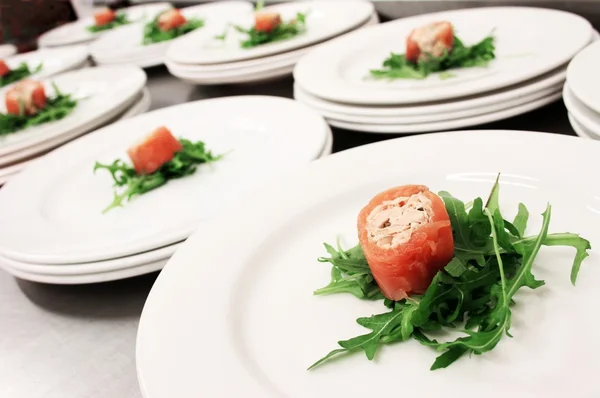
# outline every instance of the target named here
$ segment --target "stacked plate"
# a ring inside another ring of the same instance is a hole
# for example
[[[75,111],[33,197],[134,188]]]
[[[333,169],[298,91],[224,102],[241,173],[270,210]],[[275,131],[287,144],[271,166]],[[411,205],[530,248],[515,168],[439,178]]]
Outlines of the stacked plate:
[[[564,86],[563,97],[564,102],[569,114],[569,119],[573,128],[578,135],[585,138],[596,139],[600,139],[600,81],[598,78],[598,72],[600,69],[600,41],[590,45],[574,57],[567,70],[567,81]]]
[[[90,52],[92,57],[97,64],[131,64],[143,67],[151,67],[164,63],[165,55],[170,44],[192,33],[189,33],[181,38],[174,40],[144,45],[143,42],[145,21],[129,25],[107,33],[101,38],[90,45]],[[181,9],[183,15],[188,19],[194,18],[203,20],[205,25],[195,31],[212,31],[217,27],[221,30],[225,25],[225,21],[229,18],[234,18],[239,14],[249,13],[253,6],[247,1],[232,0],[194,6]]]
[[[87,66],[88,62],[88,53],[87,46],[79,45],[59,48],[44,48],[34,51],[5,58],[4,60],[10,69],[14,69],[25,63],[32,72],[39,68],[39,71],[28,77],[34,79],[39,79],[55,75],[64,72],[81,68]]]
[[[52,47],[76,44],[81,43],[88,43],[114,30],[122,29],[120,27],[95,33],[91,33],[87,28],[95,24],[93,17],[86,17],[73,22],[62,25],[45,33],[38,38],[38,47]],[[150,20],[159,12],[170,7],[171,4],[163,2],[155,3],[134,6],[118,10],[119,13],[125,13],[129,21],[136,22],[141,22]]]
[[[566,74],[566,66],[575,54],[591,42],[594,31],[588,21],[577,15],[555,10],[523,7],[487,7],[436,13],[401,19],[351,33],[320,46],[301,59],[294,70],[296,99],[308,105],[326,117],[331,125],[345,129],[377,133],[412,133],[456,129],[500,120],[539,108],[560,98]],[[422,80],[376,80],[370,77],[370,69],[379,69],[391,52],[404,54],[406,38],[414,27],[445,19],[453,24],[457,35],[468,45],[476,43],[494,31],[496,58],[486,67],[455,69],[450,77],[435,73]]]
[[[77,106],[70,115],[60,120],[33,127],[8,135],[0,136],[0,184],[4,183],[32,164],[34,160],[51,150],[86,133],[119,119],[145,112],[150,107],[150,96],[145,88],[146,76],[142,70],[133,66],[108,66],[106,67],[89,68],[64,73],[53,78],[43,80],[48,94],[53,92],[52,82],[64,93],[72,94],[78,101]],[[4,98],[5,87],[0,93],[0,98]],[[3,103],[0,112],[5,112]]]
[[[172,44],[167,53],[166,65],[173,75],[185,81],[196,84],[220,84],[253,82],[277,78],[291,73],[297,61],[320,43],[351,31],[379,22],[372,4],[366,1],[354,0],[347,2],[341,7],[339,1],[325,1],[319,0],[287,3],[266,7],[265,11],[279,12],[284,21],[294,18],[299,13],[306,13],[306,32],[290,39],[249,48],[242,48],[239,43],[248,37],[227,25],[235,25],[250,28],[254,23],[254,15],[252,10],[237,18],[230,18],[225,26],[218,26],[192,33]],[[220,40],[215,37],[227,32],[225,40]]]
[[[0,45],[0,59],[8,57],[13,55],[17,53],[17,49],[15,46],[8,44],[3,44],[5,45]]]
[[[332,137],[329,128],[321,116],[296,101],[276,97],[242,96],[199,101],[162,109],[112,124],[59,148],[38,160],[0,189],[0,266],[17,277],[41,282],[67,284],[98,282],[123,278],[159,270],[182,241],[207,220],[216,217],[222,208],[237,203],[245,192],[261,188],[264,182],[283,175],[331,152]],[[125,205],[103,213],[103,209],[113,200],[113,181],[109,174],[93,170],[95,162],[110,163],[117,159],[127,159],[126,149],[160,125],[165,125],[177,136],[195,141],[202,140],[212,152],[225,155],[222,160],[198,168],[195,174],[171,181],[156,190],[135,197]],[[114,78],[123,74],[113,73]]]

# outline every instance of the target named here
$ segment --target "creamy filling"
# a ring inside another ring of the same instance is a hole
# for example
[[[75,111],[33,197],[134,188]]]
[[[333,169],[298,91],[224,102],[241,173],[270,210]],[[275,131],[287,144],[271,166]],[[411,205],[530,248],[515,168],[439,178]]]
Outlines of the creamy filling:
[[[408,197],[399,197],[393,200],[384,202],[373,209],[367,218],[367,230],[370,240],[375,241],[378,246],[384,248],[393,248],[409,241],[411,236],[414,231],[424,224],[430,223],[432,219],[432,203],[422,192]]]

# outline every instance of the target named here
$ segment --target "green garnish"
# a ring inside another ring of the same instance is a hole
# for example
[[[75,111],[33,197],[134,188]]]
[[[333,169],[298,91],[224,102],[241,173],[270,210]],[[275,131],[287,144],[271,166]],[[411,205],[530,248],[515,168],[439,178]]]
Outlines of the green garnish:
[[[166,184],[169,180],[184,177],[193,174],[199,164],[210,163],[220,160],[223,155],[213,155],[211,151],[206,150],[204,142],[199,141],[194,143],[186,139],[178,139],[183,147],[181,151],[176,153],[174,157],[155,172],[147,175],[138,175],[133,167],[119,159],[110,164],[103,164],[96,162],[94,168],[94,172],[99,169],[105,169],[109,171],[114,181],[115,188],[113,201],[108,207],[103,210],[103,214],[114,208],[123,206],[124,201],[129,201],[133,196],[144,194],[161,186]]]
[[[468,213],[464,203],[445,192],[440,193],[450,217],[455,242],[455,257],[435,277],[424,294],[396,302],[386,299],[382,302],[390,311],[357,320],[358,325],[371,329],[370,333],[338,342],[341,348],[332,351],[312,365],[311,369],[340,354],[363,350],[369,360],[373,359],[377,350],[384,345],[407,340],[411,337],[441,353],[432,365],[431,370],[447,367],[465,354],[482,354],[493,349],[505,334],[510,337],[512,306],[516,292],[523,287],[536,289],[544,285],[544,281],[536,279],[532,272],[533,262],[542,246],[570,246],[576,250],[571,272],[571,283],[575,285],[580,266],[591,248],[590,243],[580,236],[570,233],[548,233],[552,207],[548,204],[542,215],[543,220],[540,232],[535,236],[523,237],[529,216],[527,208],[520,203],[518,214],[512,222],[503,219],[498,203],[499,185],[497,180],[485,206],[481,198],[475,199]],[[318,259],[332,264],[332,281],[327,287],[317,290],[315,294],[349,293],[359,298],[376,300],[382,297],[359,244],[348,251],[325,245],[331,257]],[[466,335],[453,341],[439,342],[430,338],[427,333],[441,329],[461,331]]]
[[[415,63],[407,60],[404,54],[391,53],[389,57],[383,62],[383,68],[370,70],[370,75],[377,79],[424,79],[433,73],[447,71],[453,69],[475,67],[486,67],[495,57],[494,37],[490,35],[472,46],[468,47],[456,36],[454,36],[454,44],[452,50],[439,57],[429,56]],[[446,74],[441,74],[440,79],[446,79],[453,76]]]
[[[95,33],[108,30],[131,23],[128,19],[126,13],[118,13],[113,21],[102,25],[92,25],[85,28],[90,32]]]
[[[151,21],[146,24],[144,28],[144,32],[142,44],[145,45],[162,42],[174,39],[204,26],[204,20],[198,19],[190,19],[183,25],[163,32],[158,26],[158,22],[159,14]]]
[[[247,29],[237,25],[233,25],[234,29],[241,33],[248,35],[247,39],[240,42],[240,46],[243,48],[252,48],[264,44],[286,40],[303,33],[306,31],[306,14],[302,13],[297,13],[295,19],[280,24],[269,32],[259,32],[254,27]],[[220,35],[215,36],[215,40],[225,40],[228,34],[228,29],[231,27],[227,27],[225,31]]]
[[[53,84],[55,92],[55,96],[47,99],[46,106],[33,116],[22,115],[4,114],[0,113],[0,135],[7,135],[31,127],[62,119],[71,113],[78,103],[73,99],[70,94],[64,94]]]
[[[11,70],[7,75],[0,77],[0,88],[23,79],[32,75],[39,72],[42,68],[42,62],[36,67],[32,70],[29,67],[24,61],[16,68]]]

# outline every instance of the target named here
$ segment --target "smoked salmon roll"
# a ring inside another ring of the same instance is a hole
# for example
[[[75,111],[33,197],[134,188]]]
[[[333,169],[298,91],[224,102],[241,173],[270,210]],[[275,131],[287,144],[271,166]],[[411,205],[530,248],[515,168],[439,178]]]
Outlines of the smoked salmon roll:
[[[0,60],[0,77],[2,77],[10,73],[11,71],[7,64],[2,60]]]
[[[407,38],[406,45],[406,59],[411,62],[415,63],[419,61],[426,60],[429,56],[438,57],[442,56],[443,54],[452,50],[454,43],[454,32],[452,24],[446,21],[432,23],[415,29],[414,29]]]
[[[359,213],[357,226],[360,243],[373,275],[385,297],[397,301],[405,298],[412,294],[419,294],[425,292],[437,272],[442,269],[454,256],[454,244],[450,220],[442,199],[425,186],[419,185],[407,185],[392,188],[375,196]]]
[[[22,80],[7,91],[5,95],[5,102],[7,113],[15,115],[21,115],[21,114],[29,116],[36,114],[37,112],[45,107],[47,99],[45,91],[43,86],[40,82],[31,80]]]
[[[108,8],[106,8],[99,11],[94,14],[95,24],[97,26],[102,26],[107,24],[115,20],[117,15],[115,11]]]
[[[162,126],[157,128],[149,135],[139,142],[130,147],[127,152],[133,164],[134,168],[139,175],[150,174],[158,170],[163,165],[173,159],[176,153],[183,149],[182,144],[176,139],[168,128]]]
[[[187,19],[184,16],[179,9],[170,9],[160,14],[157,21],[159,29],[165,32],[181,26],[187,23]]]

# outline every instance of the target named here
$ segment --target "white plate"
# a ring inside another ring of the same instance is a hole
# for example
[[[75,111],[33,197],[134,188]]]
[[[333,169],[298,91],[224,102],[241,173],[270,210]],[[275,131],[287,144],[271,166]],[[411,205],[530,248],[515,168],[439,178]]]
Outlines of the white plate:
[[[30,147],[20,152],[10,154],[4,157],[0,158],[0,184],[4,184],[11,178],[21,171],[34,160],[49,152],[56,147],[77,137],[81,134],[77,132],[74,134],[64,135],[52,140],[41,143],[35,146]],[[133,105],[114,119],[108,121],[107,124],[133,117],[139,114],[146,112],[151,106],[151,98],[148,89],[144,89]]]
[[[335,119],[327,118],[327,122],[332,126],[349,130],[373,133],[408,134],[449,130],[479,125],[505,119],[529,112],[554,102],[561,98],[563,90],[559,90],[554,93],[543,98],[535,100],[531,102],[503,110],[475,116],[465,118],[443,121],[427,123],[411,124],[392,124],[388,125],[344,122]]]
[[[598,72],[600,68],[600,41],[597,41],[586,48],[574,57],[567,69],[567,80],[572,91],[584,104],[600,114],[600,80],[598,77]]]
[[[88,51],[87,46],[69,46],[69,47],[50,49],[42,49],[13,56],[5,59],[6,64],[12,69],[16,68],[22,63],[26,63],[32,71],[42,63],[42,69],[29,77],[33,79],[38,79],[52,76],[70,70],[78,68],[84,65],[88,58]]]
[[[0,257],[0,263],[15,270],[27,273],[49,275],[63,276],[70,275],[83,275],[116,271],[123,269],[132,268],[170,258],[181,245],[181,242],[171,245],[135,255],[103,261],[87,263],[59,265],[37,264],[28,263],[17,261],[4,257]]]
[[[309,372],[305,368],[336,346],[338,340],[366,332],[354,319],[385,310],[380,302],[361,301],[349,295],[315,297],[312,292],[330,279],[330,268],[316,261],[324,253],[322,241],[333,242],[340,233],[350,246],[356,243],[356,215],[368,200],[383,189],[412,182],[428,185],[433,191],[446,190],[465,201],[487,195],[498,173],[502,171],[501,206],[510,218],[521,201],[530,208],[532,233],[540,224],[541,214],[548,201],[553,205],[550,232],[575,231],[593,242],[599,242],[600,187],[593,184],[600,166],[600,144],[560,135],[518,131],[471,131],[408,137],[367,145],[327,157],[249,196],[225,217],[198,231],[175,253],[155,283],[145,305],[138,330],[136,360],[141,390],[145,398],[195,397],[346,397],[387,396],[401,387],[404,396],[481,398],[482,389],[493,392],[492,397],[559,397],[584,398],[600,396],[600,381],[595,375],[600,346],[588,343],[597,337],[597,319],[588,315],[597,310],[597,287],[600,282],[600,265],[596,250],[584,262],[576,288],[569,283],[570,262],[574,253],[570,248],[542,248],[534,271],[547,285],[531,294],[525,292],[517,298],[511,332],[514,338],[504,337],[494,351],[464,358],[445,370],[428,370],[437,354],[414,340],[382,348],[375,361],[369,362],[361,352]],[[231,234],[226,227],[233,223],[238,227]],[[577,339],[569,337],[577,325]],[[565,183],[569,185],[569,196],[564,193]],[[427,160],[423,159],[423,148],[427,148]],[[399,374],[404,383],[399,387]]]
[[[109,61],[127,63],[131,61],[138,61],[142,58],[155,58],[159,56],[164,58],[167,50],[172,43],[183,39],[183,37],[168,41],[146,45],[142,45],[144,27],[145,23],[135,23],[108,33],[94,43],[90,45],[90,52],[93,58],[102,62]],[[204,20],[205,25],[195,31],[209,30],[214,26],[222,27],[229,16],[251,11],[252,7],[248,1],[223,1],[184,8],[180,9],[186,18],[198,18]]]
[[[173,74],[177,77],[189,83],[206,85],[227,84],[255,83],[268,81],[286,76],[291,74],[294,68],[292,64],[291,66],[284,67],[264,72],[257,73],[253,73],[246,75],[237,75],[221,77],[209,78],[183,77]]]
[[[326,100],[369,105],[392,105],[434,101],[464,96],[505,87],[543,74],[567,62],[581,49],[591,41],[592,31],[590,23],[580,16],[556,10],[522,7],[484,7],[450,11],[405,18],[353,32],[323,45],[313,51],[299,61],[294,72],[295,79],[304,90]],[[468,68],[454,70],[455,78],[440,80],[438,73],[422,80],[379,81],[367,78],[370,69],[379,68],[390,51],[404,53],[405,38],[414,27],[437,20],[447,20],[453,23],[459,36],[469,45],[482,39],[495,29],[496,58],[487,68]]]
[[[496,112],[533,102],[538,99],[544,98],[556,93],[562,89],[562,84],[560,84],[526,95],[520,96],[514,99],[489,105],[450,112],[410,116],[356,116],[333,112],[328,111],[313,107],[318,112],[325,117],[340,121],[351,123],[378,124],[384,125],[395,124],[400,124],[404,125],[413,123],[418,124],[424,123],[441,122],[457,119],[462,119]],[[310,102],[304,102],[301,95],[295,97],[298,101],[305,103],[310,106]]]
[[[55,77],[44,80],[47,92],[52,92],[51,82],[55,82],[58,87],[64,92],[73,94],[76,98],[82,98],[71,114],[61,120],[34,127],[12,134],[0,138],[0,157],[26,148],[70,133],[78,129],[90,130],[102,124],[103,120],[108,115],[112,118],[131,103],[144,86],[146,81],[146,74],[141,70],[133,66],[104,66],[106,67],[89,68],[65,73]],[[4,104],[0,104],[0,113],[5,111]],[[4,98],[5,87],[0,93],[0,98]]]
[[[163,246],[185,239],[200,225],[229,203],[234,202],[246,191],[259,188],[262,182],[297,168],[317,158],[325,146],[327,127],[321,116],[295,101],[276,97],[242,96],[198,101],[159,110],[113,124],[55,150],[21,173],[0,190],[0,254],[19,261],[53,264],[89,262],[121,257]],[[102,210],[112,201],[112,180],[107,172],[94,175],[92,169],[95,161],[106,163],[118,158],[127,159],[125,149],[158,126],[165,124],[176,136],[205,141],[208,147],[216,153],[228,153],[220,162],[200,167],[195,174],[169,183],[151,193],[137,197],[124,207],[102,214]]]
[[[121,64],[133,65],[142,68],[149,68],[158,66],[164,64],[164,56],[161,55],[156,57],[144,57],[138,60],[134,61],[129,61],[125,62],[121,61],[102,61],[95,59],[95,63],[98,65],[123,65]]]
[[[41,283],[67,285],[81,284],[100,283],[129,278],[159,271],[163,268],[168,260],[159,260],[155,262],[133,267],[106,272],[77,275],[49,275],[24,272],[10,267],[0,259],[0,268],[18,278]]]
[[[204,64],[225,63],[257,58],[280,53],[311,45],[345,33],[367,22],[375,10],[373,5],[367,1],[359,0],[346,0],[342,8],[339,1],[315,0],[314,1],[292,2],[266,7],[266,9],[281,13],[283,21],[295,17],[297,12],[308,12],[306,19],[307,28],[306,32],[291,39],[263,45],[248,49],[240,48],[240,41],[247,37],[231,28],[225,41],[217,41],[214,36],[222,33],[226,25],[218,26],[191,34],[183,39],[176,42],[170,47],[167,53],[168,58],[177,63],[190,64]],[[250,28],[253,24],[254,18],[252,11],[235,18],[230,18],[228,22]]]
[[[0,45],[0,59],[9,57],[17,53],[17,49],[14,45],[6,44],[2,44],[4,45]]]
[[[205,79],[227,77],[232,77],[235,75],[244,75],[267,72],[274,69],[288,66],[292,66],[304,55],[315,47],[311,46],[288,52],[260,58],[223,64],[209,65],[190,65],[174,63],[168,60],[165,62],[170,72],[181,77]],[[378,23],[378,16],[374,13],[367,23],[360,28]]]
[[[587,106],[575,96],[568,82],[564,84],[563,97],[565,105],[569,113],[573,115],[578,122],[594,134],[600,136],[600,114],[595,112]]]
[[[375,117],[430,115],[448,112],[452,112],[492,105],[502,102],[510,101],[553,86],[564,84],[566,76],[566,67],[561,67],[538,78],[506,88],[484,94],[448,101],[442,101],[415,105],[395,106],[364,106],[332,102],[316,97],[302,89],[297,82],[294,86],[294,96],[315,108],[322,109],[326,111],[348,115]]]
[[[583,126],[578,122],[572,114],[568,113],[568,118],[571,125],[576,134],[580,137],[588,139],[596,140],[600,140],[600,137],[595,135],[590,131],[589,131]]]
[[[88,26],[94,25],[94,17],[91,16],[69,23],[60,26],[45,33],[39,37],[38,41],[39,47],[49,47],[60,46],[91,41],[112,31],[124,28],[122,27],[96,33],[92,33],[87,30]],[[171,7],[170,3],[164,3],[159,3],[135,6],[128,8],[120,9],[119,12],[125,12],[130,20],[134,21],[149,20],[163,10]]]

